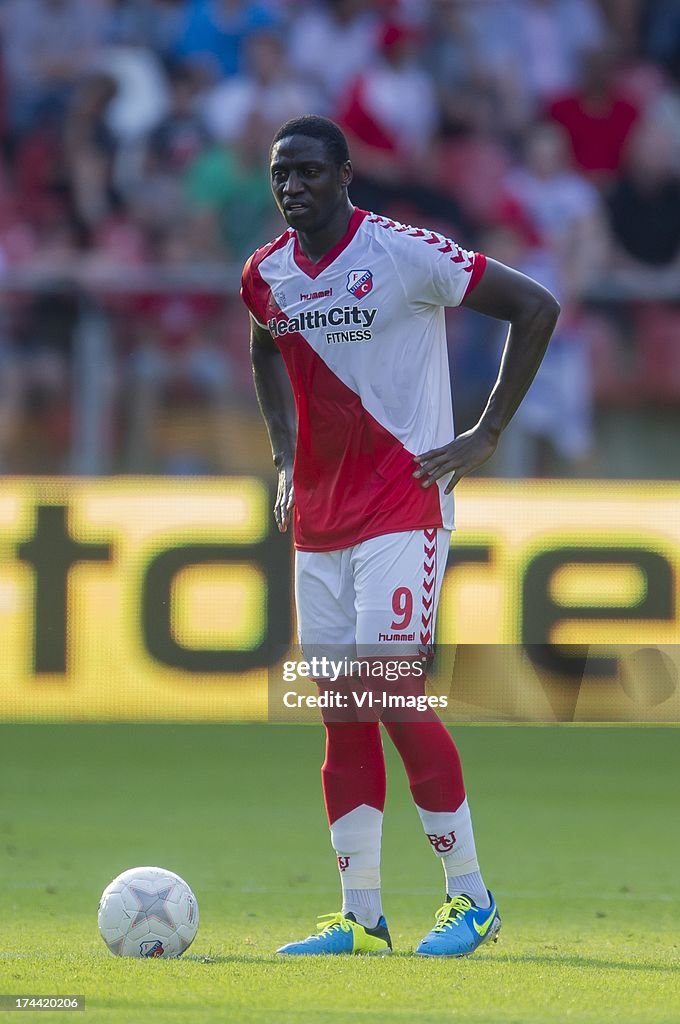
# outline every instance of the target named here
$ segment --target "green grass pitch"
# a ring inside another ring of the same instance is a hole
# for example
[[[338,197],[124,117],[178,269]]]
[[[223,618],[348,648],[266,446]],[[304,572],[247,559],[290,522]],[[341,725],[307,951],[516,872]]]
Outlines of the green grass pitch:
[[[453,730],[462,754],[485,877],[496,893],[504,923],[500,941],[465,961],[421,961],[410,953],[431,922],[442,895],[442,873],[421,832],[400,763],[390,748],[384,848],[384,902],[396,948],[393,957],[279,960],[271,952],[281,943],[310,933],[317,914],[338,910],[338,884],[319,791],[322,729],[308,726],[12,725],[0,727],[0,993],[85,994],[84,1024],[103,1023],[351,1024],[456,1022],[669,1024],[680,1020],[680,816],[678,812],[680,732],[673,728],[459,727]],[[111,958],[96,932],[98,895],[112,877],[127,867],[149,863],[173,868],[190,882],[198,898],[202,922],[195,943],[181,961],[134,961]],[[33,1013],[30,1020],[54,1019],[54,1013]]]

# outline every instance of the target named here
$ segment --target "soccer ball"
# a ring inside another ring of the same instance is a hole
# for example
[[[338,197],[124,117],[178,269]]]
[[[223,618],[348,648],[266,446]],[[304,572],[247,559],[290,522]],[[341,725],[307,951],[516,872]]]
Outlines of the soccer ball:
[[[158,867],[144,866],[127,870],[115,878],[102,893],[98,911],[98,923],[101,936],[113,955],[142,958],[173,958],[181,956],[192,942],[197,932],[199,920],[198,906],[192,890],[182,878],[173,872]]]

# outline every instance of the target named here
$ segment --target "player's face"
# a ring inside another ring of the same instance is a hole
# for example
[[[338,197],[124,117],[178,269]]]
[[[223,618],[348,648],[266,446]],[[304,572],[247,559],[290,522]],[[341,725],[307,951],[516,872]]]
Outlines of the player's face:
[[[272,150],[270,168],[272,190],[275,200],[287,223],[292,227],[303,232],[314,232],[324,228],[340,207],[346,203],[346,189],[351,179],[351,165],[349,161],[338,168],[329,156],[324,141],[299,135],[295,135],[280,140]]]

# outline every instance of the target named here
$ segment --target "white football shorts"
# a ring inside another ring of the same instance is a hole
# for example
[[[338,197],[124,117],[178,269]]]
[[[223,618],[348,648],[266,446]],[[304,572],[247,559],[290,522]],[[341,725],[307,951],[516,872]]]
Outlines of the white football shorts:
[[[318,656],[421,656],[431,654],[438,602],[449,550],[450,530],[432,528],[378,536],[342,550],[326,552],[296,551],[295,583],[299,641],[305,657]]]

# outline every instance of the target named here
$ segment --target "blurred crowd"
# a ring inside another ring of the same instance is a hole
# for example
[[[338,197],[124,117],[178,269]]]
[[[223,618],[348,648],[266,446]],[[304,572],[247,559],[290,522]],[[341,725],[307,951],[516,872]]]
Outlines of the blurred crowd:
[[[524,475],[593,470],[593,402],[680,400],[680,0],[50,0],[0,0],[2,43],[0,70],[0,279],[6,298],[0,331],[0,470],[43,469],[39,462],[17,462],[16,441],[28,411],[58,440],[72,429],[73,360],[88,301],[105,311],[112,338],[117,415],[111,443],[121,470],[198,472],[230,469],[237,444],[217,443],[230,409],[249,403],[246,321],[234,292],[239,266],[253,249],[283,227],[270,198],[267,160],[270,137],[283,120],[303,112],[323,113],[339,121],[348,136],[356,174],[349,196],[359,206],[438,230],[541,279],[559,296],[564,311],[549,356],[513,425],[495,472]],[[502,336],[494,323],[460,314],[450,321],[459,427],[474,422],[497,365]],[[164,403],[186,401],[216,410],[214,457],[195,458],[179,445],[154,453],[153,420]],[[597,305],[624,300],[623,325]],[[633,347],[622,367],[620,340]]]

